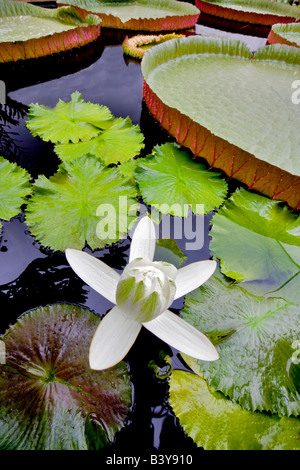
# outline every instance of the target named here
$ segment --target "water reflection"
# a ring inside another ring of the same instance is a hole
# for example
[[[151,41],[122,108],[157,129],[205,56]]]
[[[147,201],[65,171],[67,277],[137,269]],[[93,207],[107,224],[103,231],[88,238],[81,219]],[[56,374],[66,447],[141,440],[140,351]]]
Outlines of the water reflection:
[[[49,81],[63,76],[72,74],[87,67],[100,58],[104,48],[102,37],[100,36],[98,39],[87,45],[67,51],[63,51],[49,56],[0,64],[0,74],[1,78],[6,84],[7,93],[8,92],[34,84]]]

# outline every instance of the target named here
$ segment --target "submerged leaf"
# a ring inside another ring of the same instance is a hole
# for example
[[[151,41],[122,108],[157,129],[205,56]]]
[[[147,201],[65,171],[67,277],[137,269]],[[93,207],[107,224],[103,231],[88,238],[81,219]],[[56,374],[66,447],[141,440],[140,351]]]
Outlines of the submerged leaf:
[[[136,172],[136,178],[141,193],[145,202],[154,206],[163,214],[169,214],[180,217],[187,216],[190,208],[194,214],[200,214],[207,213],[221,205],[225,198],[227,193],[227,183],[221,178],[219,173],[209,171],[204,165],[194,162],[190,157],[188,153],[180,149],[177,144],[168,143],[160,146],[156,146],[152,155],[140,160]]]
[[[110,122],[110,126],[108,127],[100,134],[88,141],[70,144],[61,144],[55,146],[55,151],[62,161],[69,161],[72,159],[80,157],[84,155],[90,154],[98,158],[106,165],[120,163],[124,162],[138,155],[144,146],[144,137],[140,130],[140,126],[133,125],[129,117],[125,119],[121,118],[117,118]]]
[[[19,319],[15,325],[11,326],[1,339],[5,345],[6,353],[6,363],[0,366],[0,449],[5,450],[72,450],[99,449],[112,442],[117,431],[122,428],[131,404],[131,388],[125,363],[121,362],[116,366],[106,371],[98,372],[90,370],[88,360],[90,342],[100,319],[90,312],[71,305],[53,305],[30,312]]]
[[[143,56],[147,50],[154,46],[169,40],[185,36],[183,35],[172,33],[169,34],[151,35],[139,35],[131,37],[126,37],[122,44],[123,49],[124,53],[138,59],[142,59]]]
[[[300,430],[300,419],[281,417],[277,415],[269,415],[265,413],[244,410],[240,405],[231,401],[222,394],[211,389],[202,377],[187,372],[174,370],[170,380],[170,403],[183,428],[199,447],[203,447],[206,450],[300,450],[299,434]]]
[[[72,93],[70,102],[65,102],[60,100],[54,108],[50,108],[46,106],[38,104],[31,104],[29,108],[27,126],[33,136],[38,136],[46,141],[50,141],[54,143],[66,143],[71,142],[76,143],[80,141],[86,141],[97,135],[112,124],[113,117],[109,109],[104,106],[84,101],[80,93],[77,91]]]
[[[243,282],[243,287],[252,292],[272,296],[281,296],[290,301],[300,301],[300,292],[296,287],[300,280],[300,217],[293,213],[283,204],[242,189],[237,191],[226,201],[224,205],[212,219],[212,228],[210,234],[212,238],[210,248],[215,258],[219,258],[221,262],[221,269],[224,274],[236,281]]]
[[[31,232],[42,245],[50,247],[55,250],[64,250],[68,248],[82,249],[86,243],[93,249],[100,248],[119,240],[125,235],[136,220],[137,207],[136,190],[129,180],[123,177],[116,168],[108,168],[102,165],[92,157],[82,157],[70,162],[61,164],[56,174],[48,179],[44,176],[40,175],[34,184],[34,193],[26,209],[26,221]]]
[[[0,219],[9,220],[21,211],[21,205],[27,202],[26,197],[32,193],[32,187],[30,183],[30,176],[26,171],[15,164],[10,162],[4,158],[0,156],[0,198],[1,202],[0,211]],[[1,232],[1,223],[0,225],[0,234]]]
[[[236,401],[244,408],[251,410],[263,410],[282,415],[293,415],[297,416],[300,412],[300,395],[298,387],[288,375],[287,368],[293,353],[293,342],[299,338],[300,325],[299,306],[290,303],[280,298],[268,298],[253,296],[238,286],[233,285],[227,281],[220,274],[213,277],[197,290],[186,296],[184,308],[182,314],[184,319],[209,336],[215,344],[220,356],[219,360],[212,363],[199,362],[202,371],[210,386]]]
[[[156,242],[155,254],[154,259],[156,261],[163,261],[169,263],[173,265],[178,269],[179,269],[181,265],[185,262],[187,258],[184,254],[180,249],[176,241],[172,239],[158,239]]]

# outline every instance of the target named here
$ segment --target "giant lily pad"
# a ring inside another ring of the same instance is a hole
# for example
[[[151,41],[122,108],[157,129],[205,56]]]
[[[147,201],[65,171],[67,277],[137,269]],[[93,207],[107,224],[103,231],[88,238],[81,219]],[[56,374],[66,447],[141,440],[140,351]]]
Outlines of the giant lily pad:
[[[253,57],[249,49],[242,43],[235,40],[192,37],[170,41],[149,50],[142,60],[142,68],[144,79],[144,97],[150,111],[157,119],[180,144],[190,148],[194,154],[205,158],[211,166],[222,169],[230,176],[274,199],[287,201],[292,208],[300,208],[300,168],[298,154],[300,143],[300,135],[298,131],[300,123],[300,115],[298,107],[292,101],[292,83],[300,77],[300,50],[282,45],[273,45],[259,49]]]
[[[272,25],[280,22],[285,23],[289,23],[300,19],[300,11],[294,6],[292,6],[287,3],[282,3],[270,0],[196,0],[196,6],[204,13],[217,17],[245,23],[264,25]]]
[[[117,2],[113,0],[62,0],[60,4],[72,5],[79,8],[93,13],[99,15],[102,21],[102,26],[110,28],[147,31],[157,31],[174,30],[190,28],[194,26],[200,14],[199,10],[195,6],[188,3],[174,0],[118,0]]]
[[[89,43],[97,38],[100,34],[101,20],[95,15],[86,15],[84,19],[74,8],[70,7],[54,9],[49,9],[43,8],[20,1],[5,1],[0,1],[0,63],[35,58],[72,49]]]
[[[5,345],[5,364],[0,366],[0,449],[5,450],[74,450],[99,449],[113,441],[117,431],[122,428],[131,404],[131,388],[125,363],[121,362],[114,367],[105,371],[97,372],[90,370],[88,361],[89,345],[100,319],[90,312],[71,305],[53,305],[30,312],[19,319],[15,325],[11,326],[1,339]]]
[[[215,257],[221,259],[221,269],[224,274],[236,281],[241,282],[246,289],[257,293],[283,297],[290,301],[300,302],[300,295],[298,286],[300,285],[300,217],[291,212],[287,207],[276,201],[272,201],[262,196],[241,189],[237,191],[226,201],[224,205],[212,219],[212,228],[210,234],[212,238],[210,248]]]
[[[174,370],[170,380],[170,403],[183,428],[199,447],[203,447],[206,450],[300,450],[299,434],[300,430],[300,419],[290,418],[258,412],[253,412],[242,409],[240,405],[231,401],[222,394],[211,389],[202,377],[187,372]]]
[[[273,25],[271,30],[268,36],[268,42],[271,44],[277,43],[291,45],[291,46],[300,47],[300,23],[292,23],[290,24],[277,24]]]
[[[201,214],[209,212],[222,204],[227,194],[227,185],[224,179],[220,178],[220,174],[211,172],[204,166],[193,161],[186,151],[182,150],[177,144],[169,143],[160,146],[156,146],[153,151],[153,155],[147,157],[139,160],[136,171],[136,179],[141,193],[145,202],[155,207],[162,213],[182,217],[187,217],[190,208],[194,214]]]
[[[127,178],[123,177],[116,168],[108,168],[92,157],[84,156],[69,163],[65,162],[59,166],[58,172],[48,179],[41,174],[34,183],[34,193],[26,208],[26,221],[31,232],[42,245],[50,247],[55,250],[64,250],[68,247],[82,249],[86,242],[92,249],[101,248],[123,238],[135,221],[137,210],[136,189]]]
[[[21,212],[21,206],[27,201],[26,197],[32,193],[32,187],[30,183],[30,175],[23,169],[19,167],[14,163],[12,163],[0,156],[0,198],[1,202],[0,209],[0,219],[9,220]],[[1,234],[1,222],[0,224],[0,236]]]
[[[249,410],[265,411],[285,416],[300,414],[300,389],[297,377],[293,379],[288,373],[289,367],[294,350],[293,344],[299,337],[300,326],[299,305],[292,304],[281,298],[265,298],[252,295],[240,287],[232,284],[217,274],[198,289],[186,296],[184,309],[182,313],[184,319],[209,336],[218,349],[220,358],[213,363],[198,361],[205,378],[211,386]]]

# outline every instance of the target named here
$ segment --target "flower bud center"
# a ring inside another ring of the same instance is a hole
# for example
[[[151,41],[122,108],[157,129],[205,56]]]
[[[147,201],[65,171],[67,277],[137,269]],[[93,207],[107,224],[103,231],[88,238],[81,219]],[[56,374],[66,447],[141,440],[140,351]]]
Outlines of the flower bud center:
[[[174,278],[177,270],[174,266],[166,263],[154,262],[147,262],[144,260],[135,260],[127,266],[121,276],[117,288],[116,297],[118,305],[124,313],[134,320],[142,322],[150,321],[166,310],[172,302],[175,294],[175,287]]]

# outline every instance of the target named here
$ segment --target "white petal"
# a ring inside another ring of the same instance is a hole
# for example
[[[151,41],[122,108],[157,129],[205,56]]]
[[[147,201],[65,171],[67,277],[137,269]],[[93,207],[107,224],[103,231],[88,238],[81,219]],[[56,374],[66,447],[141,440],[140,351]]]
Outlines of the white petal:
[[[85,252],[78,250],[67,248],[65,254],[70,265],[77,275],[86,283],[114,304],[116,303],[116,289],[120,276],[117,272],[97,258]]]
[[[142,324],[125,317],[120,309],[116,305],[101,321],[94,335],[90,347],[89,358],[90,368],[97,370],[103,370],[115,365],[123,359],[133,344],[140,331]]]
[[[156,237],[154,224],[149,216],[144,216],[137,225],[133,234],[130,250],[129,262],[130,262],[137,258],[146,258],[150,261],[153,260],[156,242]]]
[[[178,316],[168,310],[153,320],[142,324],[142,325],[165,342],[179,350],[179,351],[195,358],[207,361],[213,361],[219,358],[218,352],[208,338],[201,332]]]
[[[205,260],[192,263],[179,269],[175,280],[176,288],[176,292],[174,300],[192,291],[207,281],[215,271],[217,265],[216,261],[212,260]]]

